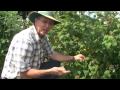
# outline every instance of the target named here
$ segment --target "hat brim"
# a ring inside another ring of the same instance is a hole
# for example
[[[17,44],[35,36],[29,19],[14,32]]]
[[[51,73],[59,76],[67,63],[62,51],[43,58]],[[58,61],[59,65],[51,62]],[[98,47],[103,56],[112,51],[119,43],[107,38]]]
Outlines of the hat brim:
[[[28,17],[31,22],[33,23],[34,22],[36,17],[41,16],[43,16],[49,19],[54,21],[54,24],[59,24],[61,22],[56,19],[50,16],[45,15],[35,12],[31,12],[33,13],[30,13]]]

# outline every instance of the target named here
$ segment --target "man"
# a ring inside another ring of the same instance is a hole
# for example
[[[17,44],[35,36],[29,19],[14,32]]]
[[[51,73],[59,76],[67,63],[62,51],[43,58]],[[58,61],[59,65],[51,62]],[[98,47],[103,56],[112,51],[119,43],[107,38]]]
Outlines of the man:
[[[44,76],[49,75],[62,76],[67,74],[71,72],[63,67],[56,67],[46,68],[42,68],[42,63],[43,63],[50,60],[59,61],[59,62],[64,61],[75,61],[80,60],[78,61],[83,61],[85,60],[85,56],[81,54],[76,55],[74,56],[64,55],[59,53],[52,50],[49,42],[46,36],[49,31],[53,28],[53,26],[59,23],[61,23],[53,17],[53,12],[47,11],[37,11],[39,12],[34,11],[29,14],[29,19],[33,24],[34,25],[27,29],[26,29],[15,35],[12,41],[5,59],[5,61],[1,77],[4,79],[29,79],[40,78]]]

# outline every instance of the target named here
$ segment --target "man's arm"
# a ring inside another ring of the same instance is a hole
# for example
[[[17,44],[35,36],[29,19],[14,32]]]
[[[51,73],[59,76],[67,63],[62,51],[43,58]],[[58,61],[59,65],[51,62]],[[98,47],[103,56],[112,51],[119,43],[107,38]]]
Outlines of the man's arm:
[[[55,75],[60,76],[70,73],[70,71],[65,69],[64,67],[55,67],[48,69],[44,70],[30,69],[28,71],[22,72],[21,71],[20,75],[23,79],[27,79],[40,78],[40,76],[49,75]]]
[[[49,56],[50,59],[60,61],[74,61],[74,56],[64,55],[60,53],[54,51],[52,55]]]
[[[43,76],[49,74],[50,74],[50,70],[46,69],[47,70],[40,70],[34,69],[30,69],[24,72],[22,72],[20,73],[20,77],[24,78],[22,79],[26,79],[39,78],[41,76]]]
[[[79,60],[80,61],[84,61],[85,57],[84,55],[80,54],[74,56],[64,55],[57,52],[53,52],[52,56],[51,54],[50,57],[51,59],[59,61],[74,61]]]

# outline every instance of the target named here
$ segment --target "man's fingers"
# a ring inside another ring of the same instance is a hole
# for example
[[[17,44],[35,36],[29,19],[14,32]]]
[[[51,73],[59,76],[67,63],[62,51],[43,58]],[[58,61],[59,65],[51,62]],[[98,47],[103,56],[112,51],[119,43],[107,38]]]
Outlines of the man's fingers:
[[[84,55],[80,55],[80,58],[83,62],[85,60],[85,56]]]
[[[67,74],[71,72],[72,71],[68,70],[63,73]]]

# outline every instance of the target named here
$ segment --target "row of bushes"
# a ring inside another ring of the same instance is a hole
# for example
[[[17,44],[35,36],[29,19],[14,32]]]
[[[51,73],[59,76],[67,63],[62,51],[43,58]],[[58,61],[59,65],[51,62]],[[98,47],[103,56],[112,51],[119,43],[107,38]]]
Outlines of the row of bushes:
[[[53,46],[54,49],[60,52],[71,55],[75,55],[81,53],[85,55],[87,61],[86,61],[82,63],[81,62],[63,63],[63,64],[66,68],[71,70],[71,74],[68,75],[63,78],[84,79],[103,79],[112,78],[116,79],[120,78],[120,19],[118,16],[117,18],[118,14],[119,13],[110,11],[102,12],[88,12],[86,15],[86,12],[74,11],[60,11],[62,12],[57,12],[56,17],[60,18],[62,19],[60,19],[62,23],[54,28],[49,34],[49,37]]]

